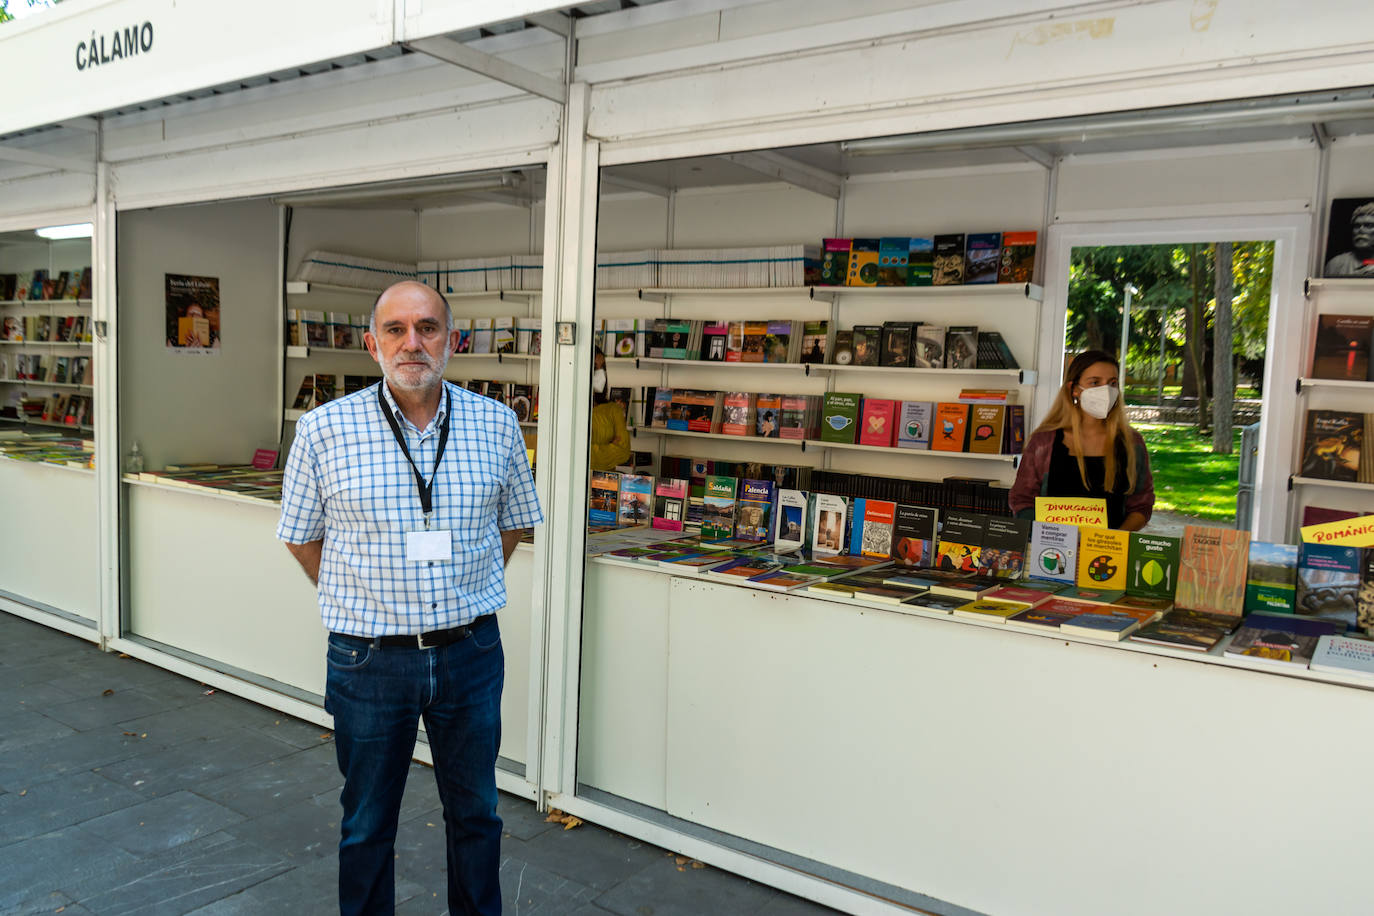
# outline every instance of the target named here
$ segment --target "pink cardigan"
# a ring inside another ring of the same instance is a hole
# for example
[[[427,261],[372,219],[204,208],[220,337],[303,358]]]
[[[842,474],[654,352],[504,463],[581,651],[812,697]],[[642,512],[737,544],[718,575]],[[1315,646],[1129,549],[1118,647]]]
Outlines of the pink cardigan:
[[[1057,430],[1040,430],[1030,435],[1024,447],[1015,481],[1009,492],[1008,501],[1013,514],[1019,517],[1034,518],[1035,500],[1037,496],[1050,495],[1045,492],[1048,482],[1048,473]],[[1148,521],[1151,516],[1155,497],[1148,453],[1143,439],[1137,431],[1130,430],[1137,457],[1137,486],[1124,498],[1124,510],[1127,515],[1138,512]]]

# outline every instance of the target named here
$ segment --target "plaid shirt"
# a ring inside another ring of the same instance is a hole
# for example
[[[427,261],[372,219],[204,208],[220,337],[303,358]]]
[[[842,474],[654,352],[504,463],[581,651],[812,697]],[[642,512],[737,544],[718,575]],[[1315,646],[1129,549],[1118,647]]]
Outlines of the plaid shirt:
[[[498,402],[446,383],[453,414],[447,443],[434,484],[432,529],[452,531],[452,561],[406,562],[405,533],[425,528],[415,477],[378,405],[376,385],[326,404],[300,417],[285,470],[277,538],[295,544],[323,539],[318,595],[324,625],[331,631],[365,637],[416,633],[459,626],[505,606],[506,593],[500,532],[528,528],[543,521],[520,427],[513,412]],[[400,426],[416,466],[427,479],[433,469],[445,407],[442,398],[437,416],[421,431],[406,419],[384,385],[384,397]]]

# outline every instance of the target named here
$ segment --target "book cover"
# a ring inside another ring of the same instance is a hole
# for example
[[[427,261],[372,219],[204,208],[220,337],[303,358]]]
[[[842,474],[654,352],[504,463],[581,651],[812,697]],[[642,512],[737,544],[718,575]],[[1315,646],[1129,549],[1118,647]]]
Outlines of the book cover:
[[[1052,598],[1052,593],[1037,589],[1025,588],[1015,584],[1011,584],[988,593],[988,598],[996,600],[1020,603],[1024,607],[1034,607]]]
[[[1063,600],[1102,606],[1113,604],[1126,596],[1124,590],[1118,589],[1106,589],[1089,586],[1078,585],[1066,588],[1055,594],[1057,597]]]
[[[1004,427],[1006,412],[1005,404],[971,404],[968,431],[968,451],[983,454],[1001,454],[1003,450]]]
[[[932,429],[930,446],[932,450],[956,452],[965,451],[969,411],[970,405],[953,402],[938,402],[935,407],[935,415]]]
[[[874,287],[878,281],[880,239],[870,238],[853,238],[851,245],[848,275],[846,285],[853,286]]]
[[[748,392],[726,392],[723,397],[723,419],[720,429],[721,434],[740,436],[747,436],[755,434],[755,396]]]
[[[691,320],[669,319],[664,321],[662,344],[662,358],[682,360],[688,358],[688,344],[691,333]]]
[[[998,283],[1032,283],[1036,251],[1037,233],[1033,231],[1005,232],[1002,239],[1002,250],[999,260]]]
[[[907,261],[907,285],[912,287],[923,286],[931,286],[933,282],[934,250],[933,238],[928,237],[913,237],[909,239]]]
[[[704,572],[704,576],[730,581],[741,581],[770,573],[779,570],[779,564],[749,556],[740,556],[729,560]]]
[[[1060,631],[1065,634],[1083,637],[1119,641],[1140,627],[1140,621],[1124,614],[1088,612],[1076,615],[1060,624]]]
[[[949,614],[955,609],[967,603],[967,599],[927,592],[917,594],[905,599],[902,603],[903,605],[941,613]]]
[[[722,393],[713,391],[677,389],[672,392],[671,407],[667,422],[667,428],[687,431],[712,433],[720,431]]]
[[[905,287],[907,283],[907,271],[910,241],[909,237],[884,237],[879,240],[879,253],[877,286],[889,287],[896,286]]]
[[[846,285],[847,280],[852,239],[846,238],[823,238],[820,280],[820,285],[829,286]]]
[[[688,481],[680,478],[659,478],[655,484],[654,507],[652,523],[653,528],[672,531],[683,531],[686,515],[686,502],[688,495]]]
[[[896,446],[900,448],[925,449],[930,448],[931,423],[935,405],[928,401],[901,401],[896,431]]]
[[[1129,539],[1126,590],[1130,594],[1148,597],[1172,598],[1177,580],[1180,550],[1180,541],[1177,537],[1132,532]]]
[[[827,357],[829,321],[806,321],[803,325],[803,332],[800,360],[802,364],[825,364]]]
[[[1061,624],[1076,616],[1068,613],[1044,610],[1043,607],[1029,607],[1005,620],[1008,625],[1019,627],[1033,631],[1041,631],[1058,630]]]
[[[984,533],[984,516],[962,511],[946,511],[943,516],[937,547],[937,567],[943,570],[953,570],[972,573],[978,571]]]
[[[779,489],[777,503],[776,535],[774,541],[775,549],[779,552],[788,552],[802,549],[805,544],[807,529],[807,498],[804,492],[793,489]]]
[[[1347,380],[1371,380],[1370,350],[1374,340],[1374,315],[1352,315],[1320,314],[1318,318],[1312,369],[1313,378]]]
[[[755,395],[745,395],[754,399],[753,417],[754,421],[753,435],[765,438],[779,438],[781,425],[782,401],[782,395],[771,393],[762,393]],[[726,431],[723,423],[722,432]]]
[[[492,352],[500,354],[514,354],[516,345],[514,317],[497,317],[492,320],[493,337],[492,335],[493,347]]]
[[[653,477],[645,475],[623,474],[620,481],[617,524],[624,527],[643,525],[652,519]]]
[[[891,447],[893,442],[897,402],[885,399],[866,398],[862,399],[862,421],[860,425],[859,444],[886,447]]]
[[[794,325],[791,320],[774,320],[766,323],[767,332],[764,343],[764,361],[768,363],[788,363],[792,354]]]
[[[781,439],[800,440],[814,437],[818,426],[817,417],[819,410],[818,403],[819,399],[813,396],[801,395],[783,395],[780,399],[781,408],[778,435]]]
[[[1248,563],[1249,531],[1205,527],[1189,525],[1185,527],[1181,545],[1179,581],[1175,594],[1175,604],[1181,608],[1234,616],[1242,614]]]
[[[332,401],[337,395],[337,378],[334,374],[316,373],[314,379],[314,402],[316,406]]]
[[[980,555],[979,571],[984,574],[1004,578],[1018,579],[1025,571],[1026,554],[1032,526],[1031,520],[1009,517],[991,516],[987,518]]]
[[[1076,583],[1079,531],[1078,526],[1036,521],[1032,523],[1032,532],[1028,574],[1033,577],[1070,585]]]
[[[822,441],[851,444],[855,442],[862,399],[862,395],[857,393],[829,392],[824,395],[820,437]]]
[[[876,367],[880,365],[880,358],[882,330],[882,325],[855,325],[852,330],[853,352],[853,365],[858,366]]]
[[[742,539],[760,542],[766,542],[771,534],[771,523],[774,495],[774,485],[771,481],[750,479],[741,479],[739,483],[735,514],[735,537]]]
[[[1081,529],[1079,555],[1078,586],[1089,588],[1124,591],[1127,580],[1127,568],[1129,541],[1129,532],[1112,529],[1088,527]]]
[[[836,332],[833,360],[834,365],[851,365],[854,359],[853,344],[853,330],[840,330]]]
[[[1324,635],[1337,635],[1343,627],[1336,621],[1313,620],[1289,615],[1277,615],[1255,613],[1246,617],[1233,636],[1224,653],[1227,657],[1244,658],[1284,667],[1307,668],[1315,653],[1319,638]]]
[[[811,541],[813,554],[818,557],[838,555],[845,548],[845,532],[848,507],[844,498],[830,494],[818,493],[815,497],[815,515]]]
[[[800,573],[789,572],[784,569],[780,569],[750,578],[746,582],[749,586],[765,589],[779,591],[792,591],[819,582],[821,578]]]
[[[701,359],[713,362],[726,362],[729,327],[728,322],[708,322],[703,326],[702,333],[703,338],[701,354]]]
[[[978,330],[976,326],[952,326],[947,329],[945,337],[945,368],[954,369],[973,369],[977,367],[977,340]]]
[[[1366,677],[1374,677],[1374,642],[1338,635],[1327,634],[1319,637],[1309,667],[1313,671],[1345,675],[1356,675]]]
[[[1173,603],[1171,599],[1126,594],[1111,604],[1112,608],[1120,608],[1138,611],[1148,611],[1152,616],[1157,617],[1172,609]]]
[[[913,359],[913,365],[918,368],[945,368],[946,328],[941,325],[922,323],[916,326]]]
[[[1353,627],[1356,623],[1355,606],[1360,586],[1361,550],[1354,547],[1305,543],[1300,546],[1297,573],[1297,585],[1295,599],[1295,614],[1307,617],[1328,618]]]
[[[890,367],[912,367],[912,352],[916,324],[912,322],[886,322],[882,325],[881,336],[880,365]]]
[[[619,497],[620,474],[612,471],[593,471],[590,478],[588,524],[596,526],[613,526],[617,524]]]
[[[1284,613],[1293,613],[1295,608],[1299,549],[1297,545],[1252,540],[1249,547],[1249,559],[1243,608],[1246,613],[1257,611]]]
[[[1374,548],[1363,549],[1360,583],[1356,595],[1356,606],[1357,626],[1367,635],[1374,635]]]
[[[893,548],[895,512],[897,507],[896,503],[873,499],[860,499],[855,501],[855,514],[853,528],[856,533],[858,545],[851,545],[851,553],[883,560],[891,559]],[[857,551],[852,548],[859,547]]]
[[[964,282],[965,264],[965,243],[964,234],[935,235],[933,241],[932,284],[937,286],[944,285],[959,285]]]
[[[736,478],[718,475],[710,475],[705,478],[703,493],[703,516],[701,524],[701,538],[706,539],[732,538],[734,532],[734,525]]]
[[[912,568],[924,568],[936,566],[936,556],[938,513],[937,508],[899,504],[894,513],[893,547],[892,558],[900,566]]]
[[[1130,640],[1151,644],[1204,652],[1209,651],[1226,635],[1226,631],[1218,627],[1177,621],[1170,616],[1145,625],[1129,636]]]
[[[965,254],[965,284],[990,284],[998,281],[1002,242],[1002,233],[971,233],[967,235]]]
[[[1005,623],[1009,618],[1020,614],[1026,609],[1024,604],[1014,602],[1000,601],[988,598],[982,598],[956,607],[953,611],[954,615],[996,623]]]
[[[314,391],[314,374],[304,376],[292,405],[292,409],[303,410],[308,410],[313,403]]]
[[[1364,420],[1363,414],[1347,411],[1325,410],[1307,410],[1300,476],[1315,478],[1353,482],[1358,480]]]

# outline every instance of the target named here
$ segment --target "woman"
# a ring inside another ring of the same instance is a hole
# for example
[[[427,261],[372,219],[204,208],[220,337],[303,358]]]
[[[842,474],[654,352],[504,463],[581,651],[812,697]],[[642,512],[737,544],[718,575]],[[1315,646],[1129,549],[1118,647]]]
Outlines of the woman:
[[[591,420],[590,466],[592,470],[608,471],[628,462],[631,455],[630,436],[626,423],[624,408],[621,404],[608,399],[608,384],[604,355],[599,349],[594,352],[593,393],[593,406]]]
[[[1026,442],[1015,482],[1009,494],[1009,505],[1016,516],[1034,518],[1036,496],[1105,498],[1109,527],[1130,531],[1143,529],[1151,517],[1154,500],[1152,476],[1144,439],[1128,424],[1119,395],[1119,368],[1116,359],[1101,350],[1089,350],[1077,356],[1069,365],[1064,382],[1047,416]]]

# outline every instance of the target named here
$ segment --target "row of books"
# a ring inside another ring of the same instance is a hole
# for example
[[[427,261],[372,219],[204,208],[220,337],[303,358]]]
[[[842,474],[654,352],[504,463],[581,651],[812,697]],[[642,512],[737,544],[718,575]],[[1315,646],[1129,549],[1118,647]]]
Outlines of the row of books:
[[[6,354],[0,354],[0,379],[10,380],[48,382],[57,384],[92,385],[91,357],[55,357],[36,354],[16,354],[13,358],[13,373],[9,366],[11,358]]]
[[[541,351],[540,318],[497,317],[493,318],[454,318],[454,330],[459,331],[459,339],[454,352],[460,354],[523,354],[538,355]],[[289,341],[292,346],[307,346],[318,349],[365,350],[363,335],[369,328],[369,315],[307,310],[288,310]]]
[[[190,488],[205,492],[236,496],[272,502],[280,502],[281,496],[282,470],[256,467],[252,465],[225,465],[207,464],[170,464],[160,471],[149,471],[127,474],[126,478],[170,486]]]
[[[5,315],[0,323],[0,340],[16,342],[91,342],[92,330],[88,315],[25,315]]]
[[[872,286],[927,286],[1032,282],[1038,233],[1032,231],[1019,232],[957,233],[921,237],[831,238],[823,240],[819,285]]]
[[[1003,389],[963,389],[957,401],[941,402],[871,398],[858,393],[835,392],[813,395],[655,388],[644,391],[650,428],[740,436],[983,454],[1019,454],[1025,441],[1025,407],[1013,403],[1017,392]]]
[[[1349,411],[1311,409],[1306,412],[1300,476],[1332,480],[1374,484],[1374,439],[1365,433],[1374,431],[1374,413],[1369,414]]]
[[[383,380],[381,376],[361,375],[342,375],[342,388],[339,387],[339,376],[329,373],[316,373],[304,376],[292,404],[292,409],[303,410],[313,409],[338,397],[360,391]],[[474,379],[458,383],[469,390],[498,401],[510,407],[521,422],[535,422],[538,417],[538,386],[489,380]]]
[[[9,273],[0,273],[0,301],[40,301],[90,299],[92,295],[92,276],[90,266],[77,271],[67,270],[55,271],[40,269],[29,272]]]
[[[1311,374],[1313,378],[1358,381],[1374,381],[1374,365],[1371,361],[1371,350],[1374,346],[1374,315],[1320,314],[1317,318],[1317,324]]]
[[[40,397],[21,394],[16,397],[17,403],[13,405],[17,416],[29,420],[39,420],[50,423],[60,423],[71,426],[84,426],[89,425],[93,410],[93,400],[90,395],[61,393]]]
[[[19,461],[38,462],[71,467],[94,468],[94,440],[87,438],[74,438],[61,431],[30,432],[18,429],[0,430],[0,456]]]

